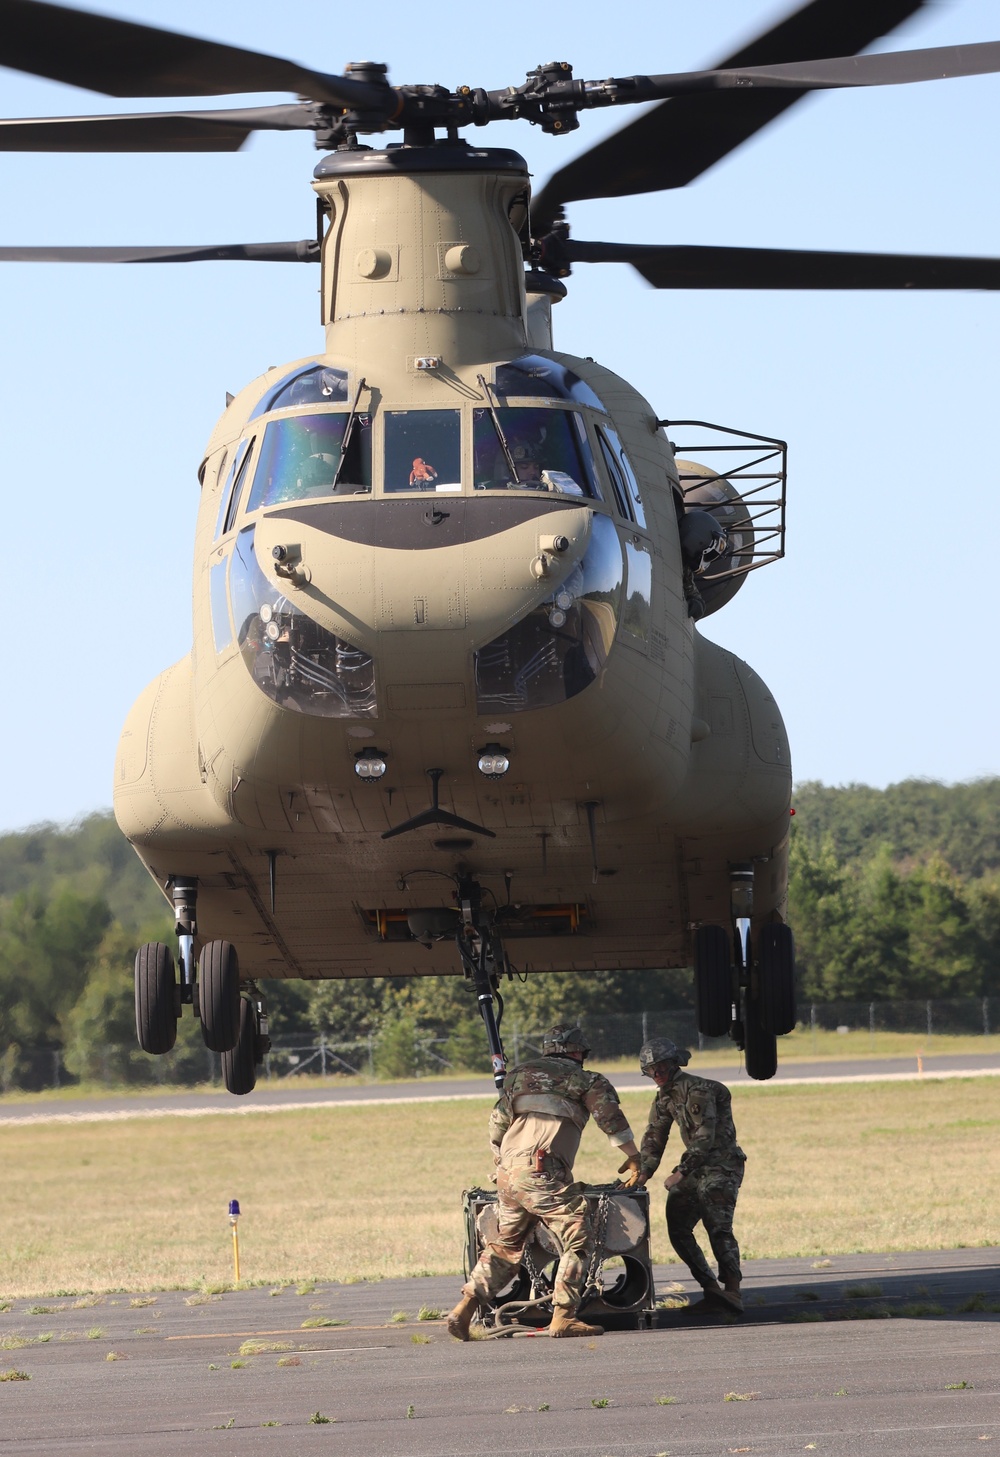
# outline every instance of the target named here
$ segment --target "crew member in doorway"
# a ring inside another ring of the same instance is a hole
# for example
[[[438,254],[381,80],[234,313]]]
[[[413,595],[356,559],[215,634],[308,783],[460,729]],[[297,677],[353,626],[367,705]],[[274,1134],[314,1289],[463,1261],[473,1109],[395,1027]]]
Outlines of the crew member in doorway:
[[[723,1084],[682,1071],[691,1054],[665,1038],[653,1038],[641,1047],[639,1057],[641,1072],[654,1080],[658,1088],[641,1145],[641,1168],[636,1175],[627,1163],[621,1170],[625,1186],[644,1185],[659,1166],[672,1126],[676,1123],[686,1151],[663,1183],[668,1192],[666,1207],[667,1230],[673,1247],[709,1300],[742,1313],[740,1252],[733,1230],[734,1212],[747,1158],[736,1141],[729,1090]],[[712,1273],[695,1238],[694,1227],[701,1220],[718,1264],[718,1281]]]
[[[546,1033],[540,1057],[519,1064],[508,1072],[501,1095],[491,1114],[489,1134],[497,1169],[498,1229],[496,1240],[486,1246],[447,1322],[450,1334],[467,1342],[473,1315],[513,1279],[521,1263],[524,1247],[533,1228],[541,1222],[555,1235],[563,1251],[555,1276],[550,1337],[598,1336],[604,1329],[576,1319],[593,1250],[593,1232],[581,1184],[573,1182],[573,1167],[582,1132],[591,1115],[613,1145],[627,1156],[626,1168],[640,1175],[639,1151],[613,1085],[601,1075],[582,1068],[589,1050],[580,1027],[561,1023]]]

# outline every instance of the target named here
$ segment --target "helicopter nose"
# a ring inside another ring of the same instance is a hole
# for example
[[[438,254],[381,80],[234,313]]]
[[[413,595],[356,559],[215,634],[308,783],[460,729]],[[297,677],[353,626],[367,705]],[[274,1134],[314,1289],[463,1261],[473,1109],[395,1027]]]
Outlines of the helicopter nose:
[[[412,633],[436,631],[455,637],[454,648],[464,654],[481,646],[548,597],[568,577],[586,550],[591,528],[591,510],[576,505],[494,499],[427,503],[419,501],[310,504],[278,511],[257,524],[256,558],[302,609],[327,629],[353,641],[376,658],[390,651],[413,654]]]

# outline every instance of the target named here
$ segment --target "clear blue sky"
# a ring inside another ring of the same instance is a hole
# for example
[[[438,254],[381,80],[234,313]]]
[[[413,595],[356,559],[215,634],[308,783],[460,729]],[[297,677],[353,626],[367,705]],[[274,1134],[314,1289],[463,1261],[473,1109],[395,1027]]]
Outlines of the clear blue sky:
[[[914,774],[953,781],[1000,771],[993,542],[997,509],[997,347],[1000,295],[656,293],[624,266],[579,267],[556,314],[556,347],[594,356],[633,381],[665,416],[706,418],[790,440],[788,559],[753,576],[734,603],[707,623],[707,634],[746,658],[770,684],[789,724],[796,778],[883,785]],[[190,559],[200,455],[224,398],[265,367],[320,349],[315,269],[276,265],[208,264],[157,268],[9,266],[0,269],[0,428],[6,518],[2,748],[5,773],[0,828],[60,820],[110,804],[112,759],[122,719],[144,683],[190,648]],[[574,204],[569,217],[578,238],[988,254],[1000,248],[996,145],[1000,77],[810,97],[687,190],[612,204]],[[251,0],[105,0],[104,11],[278,54],[335,72],[351,59],[387,60],[394,81],[514,85],[537,62],[566,58],[583,77],[709,65],[792,7],[753,0],[639,0],[619,11],[591,0],[568,7],[435,9],[400,0],[378,6],[270,5]],[[0,156],[0,243],[187,243],[308,237],[313,227],[311,138],[278,134],[252,139],[243,153],[200,157]],[[958,0],[929,7],[880,49],[1000,39],[1000,16],[989,0]],[[169,102],[123,103],[0,70],[0,113],[12,116],[165,109]],[[570,139],[551,139],[523,123],[493,126],[488,141],[522,150],[538,180],[635,113],[592,114]]]

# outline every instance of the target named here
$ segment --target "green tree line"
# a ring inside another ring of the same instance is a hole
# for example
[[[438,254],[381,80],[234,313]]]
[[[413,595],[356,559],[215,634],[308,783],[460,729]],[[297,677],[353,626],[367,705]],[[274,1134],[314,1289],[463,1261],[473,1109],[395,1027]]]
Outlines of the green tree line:
[[[831,788],[812,782],[797,787],[792,834],[790,912],[798,949],[801,997],[807,1001],[916,999],[1000,995],[1000,778],[953,786],[913,779],[880,791],[864,786]],[[145,940],[173,940],[170,910],[109,816],[97,813],[68,828],[46,825],[0,836],[0,1091],[28,1080],[28,1049],[57,1050],[74,1076],[153,1079],[163,1062],[134,1049],[132,966],[136,948]],[[483,1065],[483,1036],[465,979],[458,977],[271,983],[272,1030],[324,1033],[332,1042],[377,1037],[380,1065],[389,1073],[409,1070],[419,1058],[420,1036],[447,1039],[443,1053],[453,1064],[474,1067]],[[691,1004],[691,978],[686,970],[539,974],[505,986],[508,1021],[533,1030],[569,1012],[591,1023],[613,1013],[658,1012]],[[193,1018],[184,1017],[172,1063],[196,1077],[206,1064]]]

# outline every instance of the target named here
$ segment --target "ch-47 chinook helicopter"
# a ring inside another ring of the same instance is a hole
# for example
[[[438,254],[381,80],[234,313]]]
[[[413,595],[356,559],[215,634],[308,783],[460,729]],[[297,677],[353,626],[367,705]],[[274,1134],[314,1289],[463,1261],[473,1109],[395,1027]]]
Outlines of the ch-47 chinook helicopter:
[[[711,71],[581,81],[565,63],[539,66],[520,87],[391,86],[384,66],[367,62],[330,76],[281,59],[32,0],[0,0],[0,64],[118,97],[294,92],[287,106],[0,122],[0,151],[235,151],[254,130],[311,130],[324,155],[314,173],[319,237],[304,242],[155,248],[2,248],[4,259],[142,262],[226,259],[321,262],[325,349],[258,377],[229,402],[205,450],[195,553],[193,651],[149,685],[129,714],[116,758],[115,809],[119,824],[175,909],[179,962],[165,944],[143,946],[136,961],[137,1032],[146,1052],[169,1051],[184,1002],[193,1005],[233,1093],[248,1093],[267,1042],[264,980],[466,973],[484,1021],[498,1084],[503,1075],[501,978],[512,971],[694,966],[698,1021],[705,1035],[732,1035],[755,1079],[774,1075],[777,1037],[795,1025],[793,937],[785,919],[791,766],[781,715],[760,677],[696,628],[784,548],[784,444],[658,414],[628,383],[592,361],[553,350],[550,312],[574,263],[625,260],[657,288],[1000,288],[1000,260],[713,247],[641,246],[573,240],[563,214],[568,203],[684,186],[811,90],[922,81],[1000,71],[1000,43],[862,56],[855,53],[920,9],[920,0],[814,0]],[[574,129],[580,110],[656,101],[658,105],[557,172],[532,200],[522,157],[462,140],[461,130],[520,117],[557,136]]]

